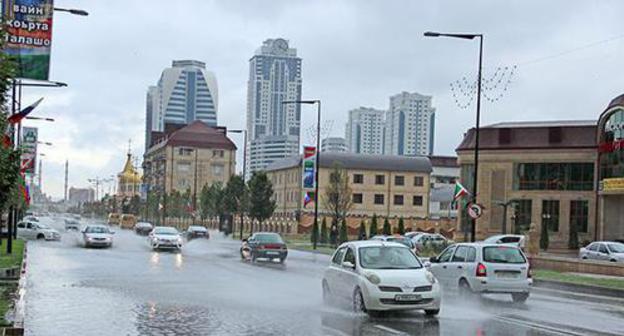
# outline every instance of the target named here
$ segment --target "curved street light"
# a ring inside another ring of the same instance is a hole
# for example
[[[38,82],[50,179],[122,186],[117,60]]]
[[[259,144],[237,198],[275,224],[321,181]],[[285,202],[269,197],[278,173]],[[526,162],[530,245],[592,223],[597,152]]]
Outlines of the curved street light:
[[[54,7],[54,10],[60,12],[66,12],[74,15],[83,16],[87,16],[90,14],[86,11],[81,9],[69,9]]]

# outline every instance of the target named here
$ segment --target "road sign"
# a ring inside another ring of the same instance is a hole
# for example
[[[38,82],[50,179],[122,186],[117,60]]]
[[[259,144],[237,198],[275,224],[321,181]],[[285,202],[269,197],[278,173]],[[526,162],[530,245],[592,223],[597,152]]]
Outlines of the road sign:
[[[467,207],[468,215],[473,219],[477,219],[482,216],[483,208],[480,204],[476,203],[469,203]]]

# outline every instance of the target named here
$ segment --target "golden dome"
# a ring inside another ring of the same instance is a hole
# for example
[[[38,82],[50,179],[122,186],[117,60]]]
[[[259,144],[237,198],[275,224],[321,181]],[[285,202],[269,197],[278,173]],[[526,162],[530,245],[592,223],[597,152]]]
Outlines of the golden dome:
[[[118,175],[119,180],[120,178],[120,183],[141,183],[142,180],[140,174],[135,170],[133,164],[132,166],[132,162],[131,153],[127,154],[127,159],[123,169]]]

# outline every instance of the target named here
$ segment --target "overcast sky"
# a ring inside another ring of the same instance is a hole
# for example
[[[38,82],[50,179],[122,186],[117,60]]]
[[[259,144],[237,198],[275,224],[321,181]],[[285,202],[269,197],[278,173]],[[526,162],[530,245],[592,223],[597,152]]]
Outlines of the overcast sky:
[[[67,158],[70,163],[69,186],[86,187],[88,178],[109,177],[122,169],[130,138],[134,155],[142,155],[144,137],[146,88],[157,81],[163,68],[170,66],[172,59],[195,59],[203,61],[217,76],[219,91],[218,123],[229,128],[244,128],[249,59],[266,38],[287,38],[303,60],[303,98],[323,100],[324,120],[333,120],[330,135],[343,136],[349,109],[361,106],[387,109],[389,96],[404,91],[432,95],[436,112],[435,154],[453,154],[465,131],[474,125],[474,105],[463,110],[455,102],[449,84],[466,77],[469,82],[476,77],[478,41],[423,38],[424,30],[484,33],[484,77],[489,78],[501,67],[518,65],[506,91],[501,90],[505,81],[490,95],[503,97],[495,102],[484,101],[482,113],[482,124],[512,120],[595,119],[610,100],[624,91],[622,76],[624,38],[623,1],[545,1],[541,0],[499,1],[389,1],[308,1],[110,0],[84,1],[56,0],[56,7],[81,8],[91,13],[87,18],[57,12],[54,21],[51,79],[68,83],[68,88],[38,90],[25,88],[23,104],[27,104],[42,96],[46,98],[33,115],[56,118],[54,124],[28,121],[27,126],[40,126],[40,140],[53,142],[55,146],[39,149],[46,154],[43,164],[44,192],[58,198],[63,196],[63,164]],[[311,141],[305,130],[315,123],[314,107],[303,107],[302,143]],[[242,149],[242,139],[232,138]]]

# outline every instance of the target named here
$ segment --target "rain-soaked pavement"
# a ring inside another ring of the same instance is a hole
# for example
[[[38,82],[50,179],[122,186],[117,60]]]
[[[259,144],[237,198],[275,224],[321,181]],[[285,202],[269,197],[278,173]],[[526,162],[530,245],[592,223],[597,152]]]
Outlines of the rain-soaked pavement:
[[[210,240],[194,240],[185,245],[181,253],[150,251],[145,238],[117,228],[114,247],[110,249],[84,249],[77,244],[76,235],[64,232],[61,242],[30,242],[28,248],[28,266],[26,292],[26,335],[325,335],[624,335],[624,303],[595,303],[534,293],[526,304],[516,305],[506,298],[489,297],[474,303],[460,302],[451,297],[444,297],[439,318],[429,318],[418,312],[394,314],[376,318],[353,314],[339,308],[329,308],[322,305],[320,279],[329,257],[291,250],[286,265],[258,264],[254,265],[240,261],[237,242],[220,237],[216,232]],[[59,229],[62,223],[43,218]]]

